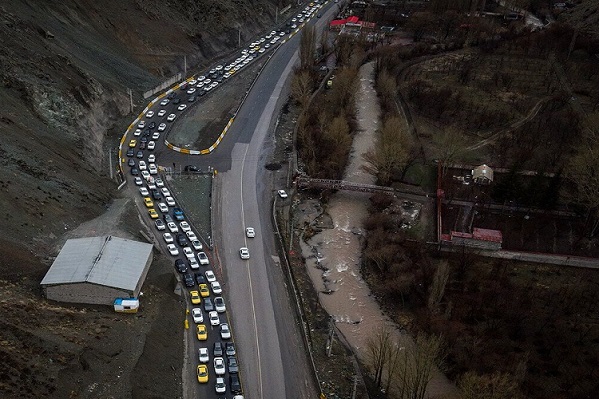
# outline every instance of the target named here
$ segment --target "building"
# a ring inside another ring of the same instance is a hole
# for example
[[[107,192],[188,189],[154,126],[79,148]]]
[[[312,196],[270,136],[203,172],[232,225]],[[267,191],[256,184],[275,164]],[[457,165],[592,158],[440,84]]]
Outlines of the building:
[[[49,299],[61,302],[113,305],[116,298],[137,298],[146,276],[152,260],[152,248],[151,244],[110,236],[69,239],[63,247],[43,279],[41,285],[45,296]]]
[[[454,245],[460,245],[468,247],[490,250],[500,250],[502,247],[502,232],[498,230],[494,230],[478,228],[474,227],[472,233],[452,231],[448,234],[442,234],[441,239]]]
[[[472,171],[472,178],[475,183],[483,185],[487,185],[493,182],[493,171],[490,167],[485,164],[475,167]]]

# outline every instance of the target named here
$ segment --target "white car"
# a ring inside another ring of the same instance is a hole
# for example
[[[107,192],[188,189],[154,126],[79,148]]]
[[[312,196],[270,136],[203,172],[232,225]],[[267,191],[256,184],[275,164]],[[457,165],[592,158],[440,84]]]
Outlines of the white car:
[[[172,244],[168,244],[167,247],[167,248],[169,252],[172,256],[177,256],[179,255],[179,251],[176,246],[177,245]]]
[[[222,293],[222,289],[220,284],[218,281],[214,281],[210,283],[211,285],[211,289],[214,294],[220,294]]]
[[[145,116],[147,117],[145,118],[152,118],[154,115],[154,111],[151,111],[151,110],[147,112]]]
[[[192,240],[191,243],[192,247],[196,250],[200,251],[204,248],[203,247],[202,243],[199,240],[195,239],[197,240]]]
[[[176,119],[176,114],[169,114],[168,118],[167,116],[167,121],[171,122],[174,121],[175,117]]]
[[[189,230],[186,231],[184,230],[186,233],[188,240],[191,241],[197,240],[197,236],[196,235],[193,231]]]
[[[177,109],[179,110],[177,111],[182,111],[186,109],[187,105],[185,104],[180,104]]]
[[[145,197],[149,195],[149,192],[147,188],[145,187],[139,187],[139,191],[141,195]]]
[[[166,114],[166,110],[160,110],[157,115],[158,117],[162,117]]]
[[[142,120],[138,123],[137,127],[138,125],[138,128],[143,129],[145,126],[145,122],[146,121]]]
[[[176,233],[178,232],[178,228],[176,224],[174,222],[171,222],[167,223],[167,225],[168,228],[171,233]]]
[[[165,130],[167,126],[166,123],[161,123],[158,127],[158,131],[161,132]]]
[[[198,77],[197,80],[201,82],[201,81],[205,80],[205,76],[202,75]]]
[[[195,254],[193,250],[192,249],[188,247],[184,247],[183,250],[184,253],[187,258],[190,259],[195,258]]]
[[[139,177],[135,177],[135,179],[134,180],[136,185],[139,186],[143,185],[143,180]]]
[[[209,264],[209,260],[207,256],[204,252],[199,252],[197,255],[199,262],[202,265],[207,265]]]
[[[155,221],[155,225],[157,229],[157,230],[162,231],[166,229],[166,227],[164,223],[161,219],[156,219]]]
[[[159,209],[162,213],[168,213],[169,209],[167,205],[165,203],[161,202],[157,205]]]
[[[186,93],[188,94],[192,94],[197,90],[193,87],[192,87],[188,89]]]
[[[168,196],[170,197],[166,197],[165,200],[168,206],[170,206],[174,207],[176,204],[175,200],[172,197]]]
[[[163,237],[166,243],[169,244],[174,242],[174,239],[171,233],[166,232],[166,233],[163,234]]]
[[[168,104],[171,101],[168,99],[163,99],[160,103],[160,105],[164,106]]]
[[[241,259],[248,259],[250,258],[249,249],[245,247],[241,247],[239,251]]]
[[[150,163],[148,167],[150,174],[153,175],[157,174],[158,172],[156,165],[154,163]]]
[[[226,386],[223,377],[218,377],[216,378],[215,387],[215,392],[218,393],[225,393],[226,391]]]
[[[171,197],[170,191],[167,188],[163,187],[162,186],[161,191],[162,195],[166,197]]]
[[[146,161],[140,160],[138,164],[138,167],[140,171],[146,170],[147,168],[147,166],[145,162]]]
[[[207,281],[211,283],[211,282],[216,281],[216,278],[214,274],[211,270],[207,270],[206,272],[205,270],[205,276],[207,280]]]
[[[198,349],[198,359],[200,363],[208,363],[209,361],[209,353],[208,348],[202,347]]]
[[[137,129],[135,130],[133,135],[137,137],[141,135],[142,130],[141,129]]]
[[[154,150],[156,145],[155,141],[149,141],[147,147],[148,150]]]
[[[157,187],[164,187],[164,183],[162,179],[158,178],[155,180],[155,184],[156,182]]]
[[[150,173],[146,170],[142,170],[144,171],[141,171],[142,178],[145,178],[143,179],[147,180],[151,177]]]
[[[209,317],[210,323],[212,326],[216,326],[220,325],[220,319],[217,311],[210,311],[208,317]]]
[[[198,82],[194,79],[193,79],[189,81],[189,85],[194,85]]]
[[[228,324],[226,323],[222,323],[220,326],[220,334],[222,339],[230,339],[231,337],[231,335]]]
[[[196,324],[202,324],[203,322],[203,314],[200,308],[193,308],[191,313],[193,319]]]
[[[192,269],[199,269],[199,265],[198,261],[194,258],[188,258],[191,270]]]
[[[183,232],[186,232],[191,231],[191,227],[190,226],[186,221],[182,221],[181,223],[180,221],[180,227]]]
[[[223,358],[224,357],[215,357],[213,363],[214,361],[214,365],[215,373],[218,375],[224,375],[226,371],[225,362]]]
[[[284,199],[288,197],[288,195],[285,190],[278,190],[277,192],[280,197],[280,198]]]
[[[148,162],[153,163],[156,161],[156,156],[154,154],[150,154],[148,157]]]
[[[157,131],[153,133],[152,136],[152,140],[158,140],[160,136],[160,132]]]
[[[221,313],[227,312],[226,311],[226,307],[223,298],[219,296],[214,298],[214,304],[216,312]]]
[[[255,231],[253,227],[247,227],[246,230],[246,236],[249,238],[254,238],[255,236]]]

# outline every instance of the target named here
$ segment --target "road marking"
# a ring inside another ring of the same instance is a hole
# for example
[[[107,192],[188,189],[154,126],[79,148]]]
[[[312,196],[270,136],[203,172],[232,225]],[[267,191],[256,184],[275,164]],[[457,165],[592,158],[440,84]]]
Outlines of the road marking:
[[[249,258],[246,262],[246,267],[249,285],[251,300],[252,311],[254,328],[256,345],[258,366],[259,393],[258,397],[262,397],[263,388],[262,387],[263,385],[261,373],[261,364],[259,344],[259,339],[257,329],[256,317],[252,283],[251,282],[251,278],[249,264]],[[245,221],[244,214],[243,191],[243,175],[246,157],[249,150],[250,145],[248,144],[245,151],[242,161],[240,179],[241,214],[242,218],[242,222],[244,242],[244,246],[247,247],[247,238],[245,234]]]

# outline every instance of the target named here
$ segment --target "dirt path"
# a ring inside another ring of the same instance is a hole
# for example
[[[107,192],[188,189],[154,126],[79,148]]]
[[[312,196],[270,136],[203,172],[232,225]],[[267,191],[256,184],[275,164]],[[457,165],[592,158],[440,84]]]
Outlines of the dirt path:
[[[306,244],[302,239],[302,250],[306,259],[306,266],[323,306],[334,319],[338,328],[352,347],[357,356],[366,361],[366,340],[382,325],[394,325],[383,313],[375,299],[371,296],[368,286],[361,278],[360,267],[362,220],[367,217],[368,194],[344,192],[337,192],[328,204],[327,213],[331,218],[332,226],[311,238]],[[364,172],[361,167],[363,160],[362,156],[373,144],[376,131],[379,125],[380,112],[377,96],[373,86],[373,64],[369,63],[360,68],[360,85],[357,97],[359,132],[354,139],[350,161],[343,180],[360,183],[374,184],[374,177]],[[455,389],[441,373],[436,372],[428,388],[429,397],[450,393]],[[395,329],[394,341],[402,346],[411,345],[411,337]],[[308,202],[300,205],[300,210],[306,217],[306,221],[313,222],[313,203]]]

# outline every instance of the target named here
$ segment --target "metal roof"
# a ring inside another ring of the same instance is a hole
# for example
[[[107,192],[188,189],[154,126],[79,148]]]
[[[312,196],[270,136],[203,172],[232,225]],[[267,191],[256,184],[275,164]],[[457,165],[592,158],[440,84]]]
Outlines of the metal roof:
[[[143,272],[152,250],[151,244],[110,236],[69,239],[64,246],[41,282],[42,285],[53,285],[85,282],[128,290],[134,290]]]

